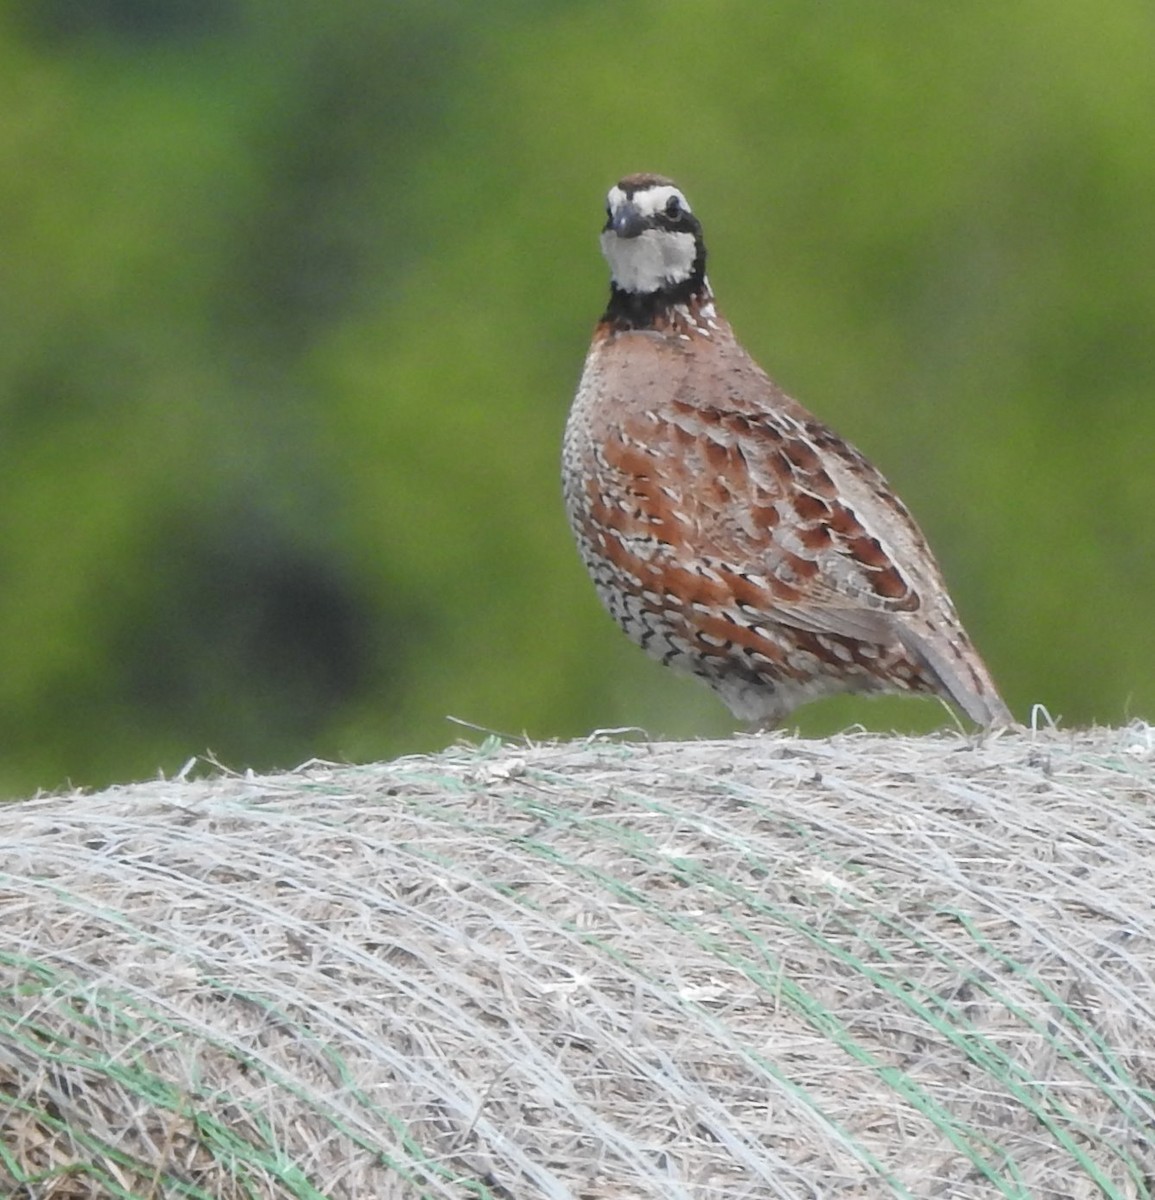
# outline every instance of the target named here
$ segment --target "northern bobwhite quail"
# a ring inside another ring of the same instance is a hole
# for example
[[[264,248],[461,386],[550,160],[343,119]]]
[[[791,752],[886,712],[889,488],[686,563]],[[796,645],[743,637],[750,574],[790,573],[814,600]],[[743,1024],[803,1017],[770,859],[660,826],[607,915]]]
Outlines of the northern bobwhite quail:
[[[860,453],[775,385],[742,347],[716,306],[705,272],[706,254],[700,223],[674,182],[654,174],[635,174],[610,189],[601,245],[612,275],[609,304],[596,328],[566,428],[563,457],[565,505],[582,556],[605,607],[631,638],[659,661],[702,678],[740,719],[771,727],[802,703],[838,692],[909,692],[939,695],[982,726],[1010,724],[1013,718],[964,630],[924,536],[883,477]]]

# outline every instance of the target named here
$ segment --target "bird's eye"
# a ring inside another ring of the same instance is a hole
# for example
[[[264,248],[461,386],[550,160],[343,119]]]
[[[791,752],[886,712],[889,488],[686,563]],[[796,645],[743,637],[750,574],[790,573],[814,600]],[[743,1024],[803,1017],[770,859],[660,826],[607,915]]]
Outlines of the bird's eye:
[[[682,206],[680,198],[676,195],[671,195],[665,206],[665,214],[671,218],[675,218],[682,214]]]

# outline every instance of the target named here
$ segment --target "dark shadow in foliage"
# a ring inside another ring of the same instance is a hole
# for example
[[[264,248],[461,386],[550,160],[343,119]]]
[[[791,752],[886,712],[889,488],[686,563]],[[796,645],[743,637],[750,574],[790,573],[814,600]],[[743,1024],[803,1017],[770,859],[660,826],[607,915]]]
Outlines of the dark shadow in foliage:
[[[210,747],[228,762],[248,766],[292,765],[305,745],[324,753],[324,734],[342,707],[364,697],[369,689],[387,705],[389,692],[400,689],[408,648],[414,644],[414,614],[385,614],[331,551],[306,545],[265,515],[248,511],[170,522],[157,535],[152,548],[153,578],[135,611],[124,613],[113,636],[119,680],[112,686],[129,705],[195,747]]]
[[[64,43],[87,37],[111,38],[129,45],[218,35],[230,32],[239,24],[240,11],[237,0],[22,0],[20,12],[29,33],[46,41]]]

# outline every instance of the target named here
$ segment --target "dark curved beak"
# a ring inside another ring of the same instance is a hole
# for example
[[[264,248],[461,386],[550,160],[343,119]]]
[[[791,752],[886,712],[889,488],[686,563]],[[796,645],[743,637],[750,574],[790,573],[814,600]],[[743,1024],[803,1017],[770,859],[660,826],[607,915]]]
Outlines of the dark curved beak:
[[[625,202],[615,212],[611,220],[611,227],[617,236],[623,238],[635,238],[644,232],[648,227],[646,220],[636,206],[630,202]]]

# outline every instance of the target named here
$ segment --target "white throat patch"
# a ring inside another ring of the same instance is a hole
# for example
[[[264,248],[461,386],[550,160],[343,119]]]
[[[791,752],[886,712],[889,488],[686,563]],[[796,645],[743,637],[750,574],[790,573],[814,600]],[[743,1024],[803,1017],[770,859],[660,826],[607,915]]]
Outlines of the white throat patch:
[[[633,238],[621,238],[611,230],[601,234],[601,248],[609,264],[614,283],[622,290],[645,294],[685,281],[691,276],[696,254],[695,237],[690,233],[650,229]]]

